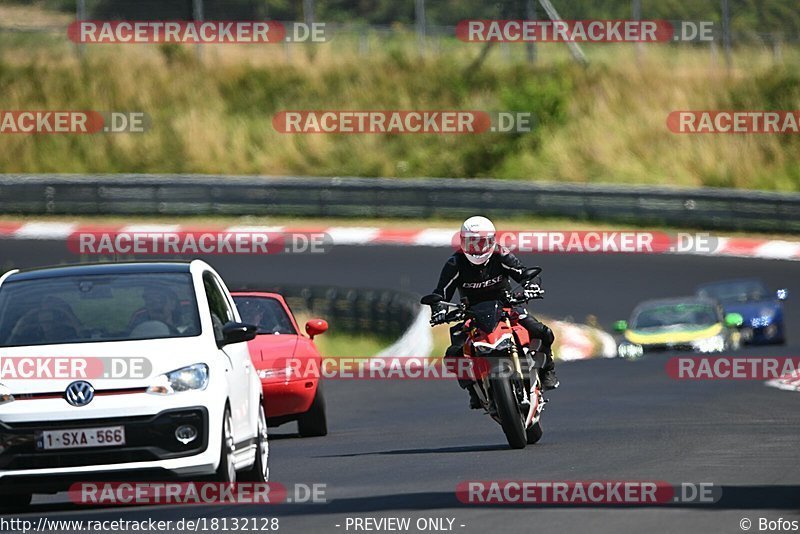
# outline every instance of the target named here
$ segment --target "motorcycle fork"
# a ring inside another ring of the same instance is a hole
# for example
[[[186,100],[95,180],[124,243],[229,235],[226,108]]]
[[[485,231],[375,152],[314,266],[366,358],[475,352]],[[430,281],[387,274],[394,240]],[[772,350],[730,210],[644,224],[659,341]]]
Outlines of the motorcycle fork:
[[[516,372],[519,377],[523,377],[517,344],[516,342],[516,338],[513,333],[513,328],[511,324],[510,319],[506,318],[506,324],[512,333],[512,341],[513,341],[511,349],[512,359],[514,366]]]
[[[518,391],[522,393],[522,399],[516,399],[520,402],[530,401],[527,389],[525,386],[524,375],[522,371],[517,340],[513,332],[513,328],[511,324],[510,319],[506,318],[506,323],[512,333],[511,356],[516,374],[515,381],[518,385]]]

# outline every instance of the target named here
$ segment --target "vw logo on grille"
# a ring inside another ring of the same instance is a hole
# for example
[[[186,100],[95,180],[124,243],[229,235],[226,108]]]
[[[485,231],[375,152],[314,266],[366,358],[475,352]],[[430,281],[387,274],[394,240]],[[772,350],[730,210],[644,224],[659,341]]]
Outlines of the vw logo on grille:
[[[79,407],[89,404],[94,399],[94,388],[88,382],[82,381],[76,381],[68,386],[65,392],[65,398],[68,403],[74,406]]]

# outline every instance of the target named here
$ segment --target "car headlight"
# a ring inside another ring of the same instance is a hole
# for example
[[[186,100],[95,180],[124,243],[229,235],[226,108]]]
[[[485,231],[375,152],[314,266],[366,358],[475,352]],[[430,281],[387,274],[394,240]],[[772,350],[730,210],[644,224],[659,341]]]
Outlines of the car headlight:
[[[618,346],[618,356],[622,358],[629,359],[635,359],[639,358],[643,356],[644,350],[642,346],[637,344],[627,343],[623,343]]]
[[[15,400],[9,388],[1,384],[0,385],[0,405],[12,402]]]
[[[511,349],[513,340],[509,337],[502,340],[495,345],[484,343],[477,343],[473,345],[474,352],[476,356],[484,356],[499,351],[507,351]]]
[[[725,339],[723,335],[717,335],[712,337],[696,340],[691,343],[695,351],[703,353],[720,352],[725,351]]]
[[[202,390],[207,387],[209,379],[209,369],[207,365],[203,364],[195,364],[190,366],[173,371],[157,377],[155,383],[148,388],[147,392],[152,394],[165,395],[170,395],[182,392],[196,390]]]
[[[293,367],[288,366],[284,368],[280,368],[260,369],[257,373],[259,378],[262,379],[279,378],[288,380],[292,377],[293,373]]]
[[[762,309],[759,316],[751,319],[751,325],[753,328],[757,328],[769,326],[772,322],[774,318],[774,311],[767,309]]]

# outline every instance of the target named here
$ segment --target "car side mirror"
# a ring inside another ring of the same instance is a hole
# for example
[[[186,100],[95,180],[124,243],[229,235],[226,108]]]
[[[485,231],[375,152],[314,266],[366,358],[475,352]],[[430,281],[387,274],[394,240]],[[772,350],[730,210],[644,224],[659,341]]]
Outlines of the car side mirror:
[[[420,303],[426,305],[432,306],[437,304],[443,301],[445,299],[441,295],[435,294],[429,294],[421,298]]]
[[[220,348],[225,345],[249,341],[255,338],[257,334],[257,327],[251,324],[235,322],[229,322],[222,326],[222,339],[219,343]]]
[[[619,320],[614,323],[613,326],[614,331],[619,332],[623,332],[627,330],[628,329],[628,325],[627,321],[623,320]]]
[[[737,328],[744,324],[744,319],[742,315],[738,313],[730,313],[725,315],[724,320],[726,327]]]
[[[325,320],[319,319],[312,319],[307,322],[305,326],[305,330],[309,337],[313,340],[315,336],[322,334],[328,330],[328,324]]]
[[[787,300],[788,296],[789,293],[787,289],[781,289],[777,290],[776,295],[777,300],[782,301],[783,301]]]

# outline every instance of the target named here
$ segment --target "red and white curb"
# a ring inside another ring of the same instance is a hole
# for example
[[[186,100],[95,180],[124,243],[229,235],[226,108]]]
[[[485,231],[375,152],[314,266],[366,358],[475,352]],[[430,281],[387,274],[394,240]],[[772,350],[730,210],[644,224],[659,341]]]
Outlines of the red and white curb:
[[[555,333],[557,341],[557,347],[554,352],[555,359],[562,361],[571,361],[595,358],[613,358],[617,356],[617,344],[610,334],[602,330],[585,325],[559,321],[549,321],[548,323]]]
[[[767,381],[765,385],[783,390],[790,391],[800,392],[800,371],[795,371],[779,378]]]
[[[452,247],[455,233],[452,229],[435,228],[423,229],[408,229],[369,227],[323,227],[261,226],[195,227],[176,224],[137,224],[119,225],[85,224],[61,222],[34,222],[0,222],[0,238],[28,240],[63,240],[76,239],[81,233],[128,233],[132,234],[213,232],[234,233],[250,232],[278,233],[286,232],[323,233],[329,235],[334,245],[351,245],[359,246],[384,245],[434,247]],[[800,241],[775,240],[741,237],[718,237],[713,239],[716,245],[713,251],[688,250],[675,252],[664,248],[655,248],[652,253],[689,254],[694,255],[738,257],[800,261]]]

